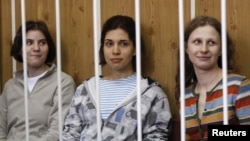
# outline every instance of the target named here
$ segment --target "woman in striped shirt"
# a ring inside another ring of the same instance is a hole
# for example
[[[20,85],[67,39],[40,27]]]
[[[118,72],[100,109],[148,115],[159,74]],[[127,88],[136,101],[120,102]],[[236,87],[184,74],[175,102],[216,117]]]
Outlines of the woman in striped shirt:
[[[100,97],[100,109],[101,115],[96,115],[96,101],[98,94],[95,88],[95,77],[92,77],[81,84],[77,89],[73,98],[70,109],[65,121],[65,128],[63,134],[63,140],[68,141],[93,141],[97,139],[97,116],[101,116],[101,135],[102,141],[137,141],[137,99],[136,84],[137,77],[141,78],[140,87],[141,85],[141,108],[142,136],[143,140],[151,141],[167,141],[169,136],[170,128],[170,122],[171,116],[169,104],[167,96],[158,83],[149,78],[145,78],[136,75],[136,57],[135,22],[131,17],[119,15],[116,15],[107,20],[102,29],[101,37],[100,58],[100,63],[102,66],[106,65],[110,68],[110,72],[100,77],[100,89],[99,93]],[[143,42],[141,42],[141,47],[143,51]]]
[[[208,125],[216,125],[223,124],[223,96],[222,73],[222,55],[227,55],[227,59],[228,73],[227,77],[228,91],[227,95],[228,104],[227,102],[229,124],[250,124],[250,83],[249,79],[234,72],[235,69],[233,65],[233,44],[227,33],[227,53],[222,53],[221,28],[220,22],[214,18],[206,16],[200,16],[191,21],[186,28],[185,33],[185,110],[185,123],[187,137],[191,140],[208,140]],[[180,91],[179,74],[177,74],[176,97],[179,102],[179,89]]]
[[[208,125],[223,125],[223,94],[222,73],[222,41],[221,25],[219,21],[214,18],[205,16],[201,16],[193,19],[188,25],[185,30],[185,103],[185,124],[187,137],[191,140],[208,140]],[[226,39],[227,43],[227,53],[223,55],[227,55],[227,65],[228,69],[227,82],[228,86],[227,101],[229,124],[250,124],[250,81],[244,76],[237,74],[233,65],[233,44],[227,33]],[[176,97],[179,102],[179,88],[180,90],[179,74],[177,74]]]

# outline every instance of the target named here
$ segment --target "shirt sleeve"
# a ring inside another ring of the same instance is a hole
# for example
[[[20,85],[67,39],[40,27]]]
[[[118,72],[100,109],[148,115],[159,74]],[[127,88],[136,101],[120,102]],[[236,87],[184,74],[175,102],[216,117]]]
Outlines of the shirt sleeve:
[[[152,104],[151,110],[149,112],[146,120],[145,123],[146,124],[143,129],[143,140],[146,141],[168,141],[171,129],[171,123],[172,118],[170,110],[169,103],[168,99],[166,95],[163,91],[163,90],[159,88],[158,90],[156,89],[150,91],[157,94],[155,95],[157,95]]]
[[[238,94],[236,100],[235,107],[237,116],[239,120],[240,124],[250,125],[250,80],[248,79],[244,79],[240,85],[238,92]]]
[[[82,94],[82,90],[83,92],[85,88],[83,84],[79,86],[75,92],[75,94],[72,100],[70,105],[69,112],[66,117],[65,120],[63,134],[63,141],[67,141],[71,140],[78,141],[80,140],[83,123],[82,122],[81,116],[79,112],[81,107],[82,97],[81,92]]]
[[[47,134],[44,135],[41,139],[41,141],[53,141],[58,140],[59,134],[58,129],[59,131],[58,122],[59,124],[58,106],[58,94],[57,91],[53,99],[54,102],[53,107],[50,112],[48,119],[48,124],[49,128]],[[63,126],[65,117],[68,112],[69,106],[72,98],[74,94],[75,88],[75,84],[74,80],[70,77],[65,77],[62,81],[61,101],[62,107],[62,128]]]
[[[1,95],[0,96],[0,140],[2,141],[6,141],[7,137],[7,112],[6,93],[5,91],[6,87],[5,87]]]

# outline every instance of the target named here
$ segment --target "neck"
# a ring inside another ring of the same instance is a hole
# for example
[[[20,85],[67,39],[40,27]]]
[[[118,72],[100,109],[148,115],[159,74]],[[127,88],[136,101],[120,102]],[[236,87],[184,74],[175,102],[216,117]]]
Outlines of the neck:
[[[39,75],[45,72],[46,70],[47,72],[48,66],[45,64],[39,67],[28,67],[28,77],[34,77]]]
[[[130,76],[134,74],[134,72],[132,71],[128,73],[122,73],[116,72],[111,74],[104,77],[104,79],[111,80],[115,80],[125,78]]]
[[[196,74],[198,82],[197,83],[197,88],[200,89],[207,91],[211,90],[218,82],[219,81],[222,79],[222,71],[219,67],[218,69],[216,69],[212,71],[205,71],[197,73]]]

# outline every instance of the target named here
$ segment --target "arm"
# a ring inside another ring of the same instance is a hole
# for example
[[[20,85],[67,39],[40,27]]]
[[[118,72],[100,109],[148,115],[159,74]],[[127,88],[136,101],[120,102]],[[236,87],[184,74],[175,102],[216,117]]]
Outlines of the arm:
[[[151,105],[151,108],[149,112],[146,120],[145,123],[146,124],[143,129],[143,140],[146,141],[154,141],[156,140],[167,141],[169,137],[171,128],[171,118],[172,118],[170,110],[169,103],[167,97],[164,92],[160,89],[155,89],[150,91],[152,92],[150,93],[158,93],[155,95],[157,95]]]
[[[48,120],[48,124],[49,128],[47,134],[44,135],[41,139],[41,141],[54,141],[58,140],[59,136],[59,131],[58,133],[59,128],[58,123],[59,125],[58,107],[58,97],[57,88],[55,94],[55,95],[53,98],[53,103],[54,103],[49,115]],[[64,121],[64,119],[68,111],[69,106],[75,90],[75,83],[71,77],[64,77],[62,80],[61,86],[62,90],[61,93],[62,113],[62,125]]]
[[[63,141],[79,141],[81,136],[82,126],[82,120],[79,112],[81,107],[82,98],[81,94],[84,89],[84,85],[80,85],[77,89],[73,98],[70,105],[69,112],[65,119],[65,121],[63,133]]]
[[[6,96],[5,89],[4,89],[2,94],[0,96],[0,140],[2,141],[6,141],[7,137],[7,109]]]
[[[236,100],[235,107],[237,116],[239,120],[240,124],[250,125],[250,109],[249,111],[250,105],[250,81],[249,79],[245,79],[245,81],[244,79],[240,85],[238,93]]]

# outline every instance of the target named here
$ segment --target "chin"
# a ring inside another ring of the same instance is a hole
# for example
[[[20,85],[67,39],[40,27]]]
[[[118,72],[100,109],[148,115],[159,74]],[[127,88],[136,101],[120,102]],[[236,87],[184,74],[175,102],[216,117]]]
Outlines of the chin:
[[[44,65],[44,63],[40,64],[42,63],[33,63],[28,65],[30,66],[28,67],[34,67],[35,68],[40,67]]]

